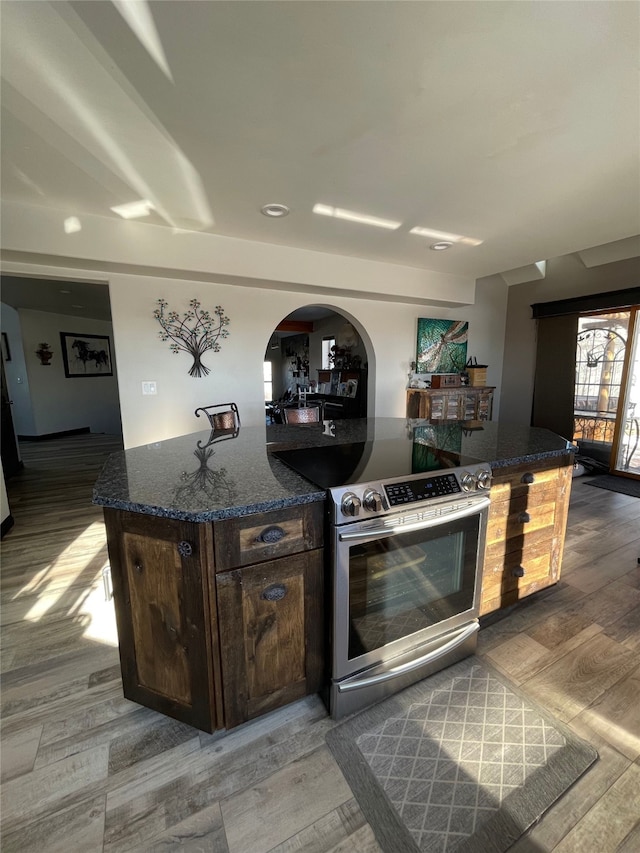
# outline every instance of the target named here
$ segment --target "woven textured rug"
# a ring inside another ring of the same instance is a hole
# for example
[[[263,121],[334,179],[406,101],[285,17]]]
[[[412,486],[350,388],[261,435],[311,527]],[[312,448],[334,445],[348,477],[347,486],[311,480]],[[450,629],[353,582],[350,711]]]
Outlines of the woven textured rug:
[[[472,656],[347,720],[328,732],[326,739],[384,853],[503,853],[597,760],[597,751],[524,697],[498,673]]]
[[[640,497],[640,481],[629,478],[611,475],[598,475],[592,479],[584,481],[585,485],[592,486],[636,497]]]

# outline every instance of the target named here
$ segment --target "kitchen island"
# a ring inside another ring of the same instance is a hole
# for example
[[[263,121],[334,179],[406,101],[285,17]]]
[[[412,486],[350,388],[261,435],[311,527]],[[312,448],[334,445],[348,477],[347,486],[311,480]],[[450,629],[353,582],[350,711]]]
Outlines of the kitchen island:
[[[233,432],[202,432],[134,448],[110,456],[94,488],[94,503],[104,506],[125,696],[207,731],[229,728],[320,689],[326,681],[326,637],[324,533],[326,492],[287,466],[275,453],[300,449],[312,459],[316,448],[339,448],[347,483],[366,479],[372,468],[392,478],[408,468],[415,473],[489,461],[494,477],[483,575],[481,612],[488,613],[558,581],[572,472],[572,444],[548,431],[491,422],[431,422],[384,418],[242,428]]]

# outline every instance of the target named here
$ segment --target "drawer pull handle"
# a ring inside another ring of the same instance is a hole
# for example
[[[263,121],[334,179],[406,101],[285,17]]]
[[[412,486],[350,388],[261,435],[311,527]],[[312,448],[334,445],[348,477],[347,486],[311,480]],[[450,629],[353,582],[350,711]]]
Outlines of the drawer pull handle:
[[[261,596],[264,600],[271,601],[278,601],[283,599],[287,593],[286,585],[282,584],[272,584],[264,590]]]
[[[186,557],[193,555],[193,548],[191,544],[187,541],[180,541],[177,547],[178,551],[181,556]]]
[[[525,570],[523,566],[517,566],[519,567],[515,567],[512,571],[512,575],[519,578],[523,577],[525,574]]]
[[[531,518],[529,513],[525,511],[524,511],[519,514],[518,519],[519,523],[523,523],[521,524],[527,523],[531,521]]]
[[[530,472],[524,473],[521,479],[521,483],[526,484],[530,484],[534,483],[535,479],[534,474]]]
[[[278,526],[270,526],[266,528],[256,537],[256,541],[268,544],[273,544],[278,542],[286,536],[286,531],[282,528]]]
[[[143,572],[143,565],[141,561],[138,560],[134,562],[134,568],[137,573],[140,574]]]

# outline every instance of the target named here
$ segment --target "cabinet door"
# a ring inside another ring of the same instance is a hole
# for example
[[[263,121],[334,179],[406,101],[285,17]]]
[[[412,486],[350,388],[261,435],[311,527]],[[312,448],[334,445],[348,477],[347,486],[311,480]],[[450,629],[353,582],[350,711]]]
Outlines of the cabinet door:
[[[319,549],[244,568],[220,573],[216,577],[218,609],[221,627],[221,649],[225,727],[230,728],[320,689],[324,669],[323,580],[323,551]]]
[[[217,635],[209,601],[209,578],[212,574],[213,545],[210,525],[202,525],[107,509],[105,513],[119,641],[124,694],[127,698],[209,732],[220,727],[220,684]]]

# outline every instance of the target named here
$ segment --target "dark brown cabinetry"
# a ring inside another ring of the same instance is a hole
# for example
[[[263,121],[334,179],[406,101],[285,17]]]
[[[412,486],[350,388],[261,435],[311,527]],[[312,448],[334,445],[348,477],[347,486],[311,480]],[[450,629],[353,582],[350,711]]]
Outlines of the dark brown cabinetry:
[[[491,420],[494,388],[489,386],[483,387],[467,387],[431,389],[407,389],[407,417],[414,419],[445,420],[455,420],[460,421],[479,420],[486,421]]]
[[[221,651],[225,725],[229,728],[319,690],[323,672],[323,553],[320,548],[309,552],[219,574],[216,579],[219,617],[221,626]]]
[[[216,563],[216,586],[219,618],[225,725],[231,727],[319,689],[323,673],[324,613],[323,588],[323,505],[309,504],[304,506],[214,523]]]
[[[323,673],[324,615],[323,504],[312,504],[212,523],[191,523],[105,508],[105,515],[119,638],[124,695],[130,699],[209,732],[222,727],[229,728],[319,689]]]
[[[481,599],[481,615],[508,606],[537,591],[559,581],[572,478],[572,457],[567,455],[549,462],[544,461],[495,470],[492,482]]]
[[[211,602],[210,585],[213,574],[211,526],[160,518],[106,508],[104,512],[109,547],[124,693],[127,698],[207,731],[221,727],[220,672],[215,602]]]

